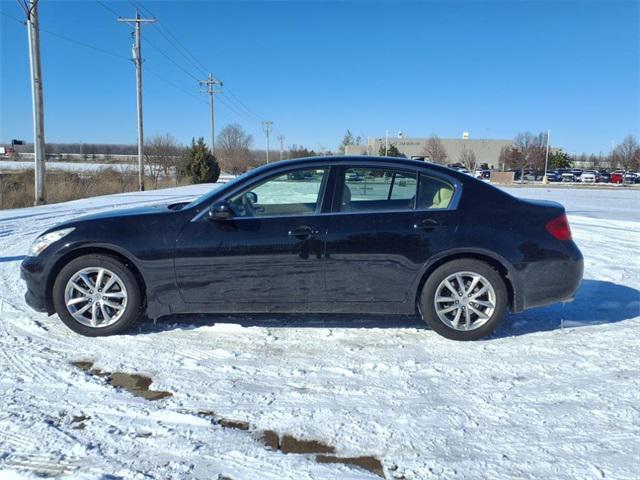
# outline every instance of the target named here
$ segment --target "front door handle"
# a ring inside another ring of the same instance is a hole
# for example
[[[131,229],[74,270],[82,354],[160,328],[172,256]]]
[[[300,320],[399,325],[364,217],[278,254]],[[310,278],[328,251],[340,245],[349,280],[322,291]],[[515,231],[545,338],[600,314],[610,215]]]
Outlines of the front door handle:
[[[302,225],[304,226],[299,226],[289,231],[288,234],[289,236],[293,236],[301,240],[307,239],[320,233],[319,231],[314,229],[311,227]]]
[[[439,221],[432,219],[424,219],[414,225],[415,230],[416,229],[421,229],[427,231],[431,231],[442,225]]]

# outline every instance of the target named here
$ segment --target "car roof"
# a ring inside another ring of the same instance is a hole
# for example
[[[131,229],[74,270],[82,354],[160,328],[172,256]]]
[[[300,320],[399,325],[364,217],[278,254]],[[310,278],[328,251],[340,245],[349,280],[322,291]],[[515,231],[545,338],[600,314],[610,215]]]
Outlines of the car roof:
[[[458,178],[465,178],[459,171],[445,166],[419,160],[415,160],[398,157],[387,157],[360,155],[354,156],[324,156],[306,157],[288,160],[284,160],[270,163],[253,170],[255,172],[290,167],[316,166],[319,162],[328,165],[360,165],[364,164],[372,166],[380,165],[386,167],[393,166],[417,168],[438,172]]]

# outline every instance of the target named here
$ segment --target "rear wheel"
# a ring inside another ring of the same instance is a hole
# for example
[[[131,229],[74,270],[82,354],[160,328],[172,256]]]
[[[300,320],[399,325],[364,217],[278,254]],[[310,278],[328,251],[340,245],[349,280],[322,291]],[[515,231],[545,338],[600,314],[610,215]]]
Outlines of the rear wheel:
[[[421,314],[428,325],[439,334],[447,338],[457,340],[475,340],[491,334],[503,320],[507,306],[507,292],[504,282],[496,270],[484,262],[472,259],[459,259],[446,263],[435,270],[425,282],[420,299]]]
[[[53,303],[57,314],[66,325],[77,333],[87,336],[103,336],[121,333],[134,325],[139,319],[141,315],[142,301],[140,288],[134,275],[125,265],[115,258],[107,255],[95,254],[76,258],[64,266],[56,278],[53,288]]]

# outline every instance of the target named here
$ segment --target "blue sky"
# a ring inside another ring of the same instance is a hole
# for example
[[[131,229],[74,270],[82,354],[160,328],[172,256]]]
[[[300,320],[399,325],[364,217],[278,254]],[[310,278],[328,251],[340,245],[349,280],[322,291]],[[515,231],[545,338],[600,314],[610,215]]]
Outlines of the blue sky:
[[[520,2],[451,1],[445,2],[233,2],[141,1],[201,64],[221,79],[232,93],[218,96],[217,130],[229,122],[238,122],[254,135],[255,147],[265,145],[258,118],[274,120],[274,136],[284,134],[286,144],[335,149],[346,129],[367,138],[401,130],[408,136],[457,137],[468,130],[473,138],[511,138],[518,132],[552,130],[552,142],[570,152],[605,152],[628,133],[640,133],[640,27],[639,2],[588,2],[574,1]],[[130,61],[65,41],[49,31],[128,58],[130,54],[130,27],[116,22],[115,16],[96,2],[41,0],[42,58],[45,93],[46,140],[53,142],[136,142],[134,66]],[[159,26],[146,26],[143,33],[145,135],[172,132],[182,143],[201,135],[209,138],[207,96],[199,94],[195,79],[205,76],[163,37]],[[0,101],[0,141],[33,138],[26,28],[11,17],[24,17],[15,0],[0,0]],[[133,3],[124,1],[103,2],[122,16],[134,15]],[[185,72],[151,46],[151,42],[189,73]],[[237,97],[251,112],[238,104]]]

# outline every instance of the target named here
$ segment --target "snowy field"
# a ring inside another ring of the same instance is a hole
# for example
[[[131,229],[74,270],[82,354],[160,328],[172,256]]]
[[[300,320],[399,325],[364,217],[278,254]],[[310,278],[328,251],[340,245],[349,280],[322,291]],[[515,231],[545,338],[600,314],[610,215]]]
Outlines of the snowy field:
[[[94,172],[106,169],[113,169],[125,172],[128,171],[137,171],[137,165],[132,163],[111,163],[75,162],[53,161],[47,161],[46,168],[50,170],[57,170],[75,172]],[[34,169],[34,161],[0,161],[0,171],[26,170],[30,170]]]
[[[640,451],[640,255],[640,192],[628,189],[598,190],[515,188],[508,190],[518,196],[556,200],[566,204],[575,238],[585,257],[585,279],[574,303],[545,307],[510,316],[490,340],[458,344],[438,336],[414,318],[381,317],[261,316],[182,318],[144,324],[130,335],[97,339],[81,338],[65,328],[57,318],[33,312],[24,303],[18,267],[32,240],[43,230],[63,220],[114,207],[181,200],[211,189],[209,185],[101,197],[27,209],[0,211],[0,479],[47,476],[84,479],[362,479],[381,478],[376,473],[339,463],[318,463],[313,453],[289,453],[267,448],[260,437],[267,431],[333,446],[337,457],[371,456],[379,459],[386,479],[638,479]],[[170,392],[173,396],[153,401],[138,397],[70,364],[79,360],[93,362],[93,366],[107,372],[139,373],[152,378],[151,389]]]
[[[115,170],[124,173],[137,173],[138,169],[137,163],[108,163],[80,162],[46,161],[46,167],[48,171],[63,171],[81,173],[94,173],[102,170],[109,169]],[[34,161],[12,161],[0,160],[0,172],[18,171],[25,170],[34,170]],[[223,173],[219,176],[221,181],[228,181],[234,178],[234,175]],[[154,168],[146,163],[144,172],[148,175],[153,175]]]

